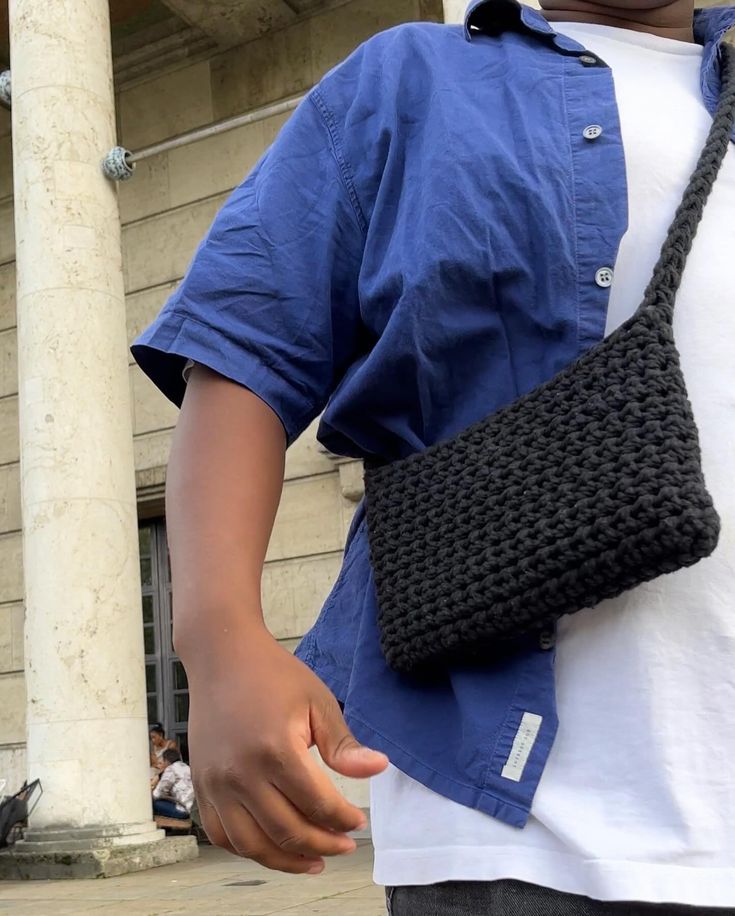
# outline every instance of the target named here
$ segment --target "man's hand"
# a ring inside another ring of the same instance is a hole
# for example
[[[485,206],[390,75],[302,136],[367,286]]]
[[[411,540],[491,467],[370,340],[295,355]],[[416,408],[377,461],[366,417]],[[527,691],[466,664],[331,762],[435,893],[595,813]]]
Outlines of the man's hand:
[[[192,769],[202,823],[212,843],[243,857],[250,858],[267,867],[289,872],[317,874],[325,868],[322,857],[351,853],[356,844],[346,833],[364,826],[364,812],[345,800],[308,750],[315,744],[325,762],[338,773],[352,777],[369,777],[386,769],[388,758],[358,744],[347,727],[334,696],[308,668],[279,645],[264,628],[248,632],[246,644],[235,644],[220,661],[219,670],[198,673],[196,661],[188,667],[191,699],[189,730]]]

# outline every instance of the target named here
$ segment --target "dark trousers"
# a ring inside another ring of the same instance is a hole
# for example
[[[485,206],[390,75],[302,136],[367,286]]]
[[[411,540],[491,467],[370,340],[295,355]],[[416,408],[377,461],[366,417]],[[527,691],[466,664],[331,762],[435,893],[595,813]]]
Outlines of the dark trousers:
[[[735,916],[735,908],[692,907],[669,904],[648,904],[632,902],[599,902],[586,897],[567,894],[513,880],[488,882],[451,882],[427,886],[387,888],[388,913],[392,916]]]
[[[184,820],[188,820],[189,816],[187,812],[181,810],[172,800],[166,799],[153,799],[153,813],[155,815]]]

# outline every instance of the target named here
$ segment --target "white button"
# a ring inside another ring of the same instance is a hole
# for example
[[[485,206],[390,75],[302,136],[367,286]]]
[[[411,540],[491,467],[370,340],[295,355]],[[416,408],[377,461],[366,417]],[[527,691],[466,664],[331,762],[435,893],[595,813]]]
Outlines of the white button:
[[[598,138],[603,132],[603,128],[599,125],[589,125],[584,129],[583,133],[583,137],[588,140],[594,140]]]
[[[598,63],[598,59],[596,57],[586,54],[584,54],[579,57],[580,62],[585,65],[594,65]]]
[[[595,278],[597,285],[603,288],[607,288],[612,285],[614,274],[612,269],[608,267],[604,267],[599,269],[596,273]]]

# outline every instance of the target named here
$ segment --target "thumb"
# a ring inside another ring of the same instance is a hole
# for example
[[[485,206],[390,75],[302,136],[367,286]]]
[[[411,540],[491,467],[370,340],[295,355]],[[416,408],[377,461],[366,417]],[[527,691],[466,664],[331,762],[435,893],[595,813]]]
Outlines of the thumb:
[[[312,736],[324,762],[332,769],[342,775],[355,778],[366,778],[380,773],[387,767],[389,762],[386,755],[372,750],[359,743],[352,734],[347,725],[336,701],[331,701],[327,707],[320,710],[312,710]]]

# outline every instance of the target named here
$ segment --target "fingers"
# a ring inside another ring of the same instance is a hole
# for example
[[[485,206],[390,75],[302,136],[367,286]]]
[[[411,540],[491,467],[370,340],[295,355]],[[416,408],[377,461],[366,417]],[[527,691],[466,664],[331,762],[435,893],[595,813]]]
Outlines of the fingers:
[[[243,858],[254,860],[266,868],[296,874],[317,874],[324,870],[324,861],[318,856],[303,856],[293,851],[282,848],[268,836],[250,813],[241,805],[232,804],[220,810],[220,818],[230,849]]]
[[[320,827],[312,823],[274,786],[270,786],[268,790],[260,794],[248,804],[248,809],[263,831],[278,848],[289,853],[294,853],[311,858],[342,855],[355,851],[356,846],[354,840],[344,834]]]
[[[356,848],[355,842],[343,833],[338,818],[332,820],[336,828],[326,828],[310,822],[273,783],[272,779],[248,780],[239,772],[229,771],[224,780],[220,777],[205,788],[198,784],[197,790],[203,826],[212,843],[246,858],[251,858],[267,867],[298,873],[308,872],[311,866],[323,865],[321,857],[348,854]],[[318,790],[327,791],[347,808],[353,808],[343,799],[305,748],[301,753],[294,750],[284,755],[274,755],[269,764],[261,762],[264,774],[294,773],[304,770],[306,764],[315,768],[326,784]],[[347,829],[352,829],[365,819],[359,808],[346,818]]]
[[[297,753],[277,770],[271,767],[271,782],[309,822],[340,834],[364,827],[365,817],[361,809],[351,804],[339,793],[326,772],[318,764],[308,751],[305,749]]]
[[[351,733],[335,699],[331,697],[321,708],[311,708],[311,729],[313,737],[323,759],[327,765],[340,774],[356,778],[364,778],[376,775],[385,769],[389,762],[386,755],[372,750],[360,744]]]
[[[328,765],[346,776],[365,777],[381,772],[388,764],[387,757],[362,746],[353,737],[343,718],[336,700],[331,695],[313,700],[303,711],[309,714],[300,724],[280,731],[267,728],[258,732],[259,740],[250,746],[242,761],[235,755],[227,766],[221,758],[215,763],[195,767],[195,786],[204,828],[214,844],[269,868],[294,873],[318,873],[324,869],[323,857],[353,852],[357,844],[346,833],[365,826],[365,817],[361,809],[349,803],[337,790],[329,776],[308,749],[313,741]]]
[[[212,845],[222,848],[233,854],[237,854],[228,837],[213,805],[198,796],[197,803],[203,828]]]

